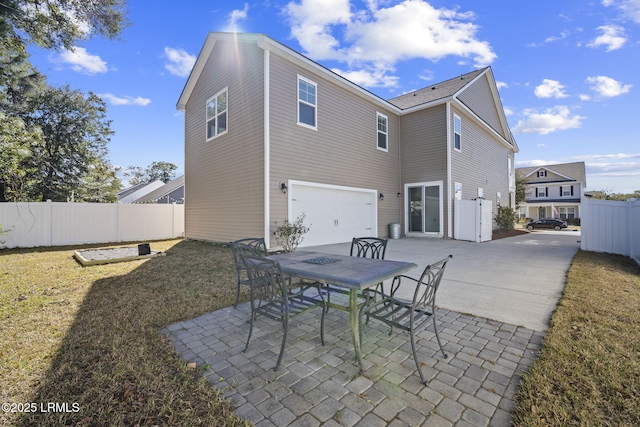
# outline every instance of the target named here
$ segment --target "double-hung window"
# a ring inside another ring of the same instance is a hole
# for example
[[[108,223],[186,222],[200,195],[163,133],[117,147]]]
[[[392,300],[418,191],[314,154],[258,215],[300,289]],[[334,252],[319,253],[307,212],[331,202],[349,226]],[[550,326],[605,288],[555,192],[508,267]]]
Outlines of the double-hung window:
[[[539,197],[547,197],[546,191],[546,187],[538,187],[536,191],[536,196]]]
[[[561,196],[566,197],[568,197],[572,195],[572,187],[570,186],[562,186],[561,189]]]
[[[382,114],[377,113],[377,148],[384,151],[388,151],[388,117]]]
[[[456,115],[454,115],[454,149],[461,151],[461,130],[462,126],[460,117]]]
[[[317,129],[317,84],[298,75],[298,124],[304,126]]]
[[[207,101],[206,106],[206,134],[207,140],[212,139],[227,132],[228,130],[227,122],[228,108],[228,88],[226,88],[219,92]]]

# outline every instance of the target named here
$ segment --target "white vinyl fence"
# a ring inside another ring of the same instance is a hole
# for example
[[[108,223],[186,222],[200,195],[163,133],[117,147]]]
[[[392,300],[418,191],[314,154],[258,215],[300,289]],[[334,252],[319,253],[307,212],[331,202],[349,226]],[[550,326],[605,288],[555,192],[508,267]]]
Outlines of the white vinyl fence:
[[[184,236],[184,204],[136,204],[104,203],[71,203],[46,201],[48,202],[0,203],[0,223],[6,233],[0,236],[0,247],[29,247],[121,242],[159,240]]]
[[[594,200],[583,198],[581,202],[581,249],[590,251],[611,253],[629,256],[640,264],[640,200],[631,199],[627,201]]]

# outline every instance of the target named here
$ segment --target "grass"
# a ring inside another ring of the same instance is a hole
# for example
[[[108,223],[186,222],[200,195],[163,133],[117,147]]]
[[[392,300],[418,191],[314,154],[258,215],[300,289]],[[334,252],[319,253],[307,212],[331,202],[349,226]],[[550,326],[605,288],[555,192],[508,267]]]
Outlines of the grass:
[[[205,242],[172,240],[152,243],[152,249],[167,252],[167,256],[141,261],[82,267],[72,258],[73,248],[1,250],[0,258],[0,403],[67,403],[72,410],[77,403],[78,412],[0,413],[0,425],[33,426],[83,425],[100,426],[134,425],[237,426],[246,424],[233,414],[231,404],[201,376],[203,367],[190,370],[158,332],[164,326],[233,304],[235,296],[235,274],[229,248]],[[640,270],[625,257],[579,251],[568,274],[565,293],[554,316],[539,358],[523,377],[512,422],[517,426],[578,425],[640,425],[640,309]]]
[[[179,425],[234,426],[245,424],[234,416],[230,404],[202,378],[198,369],[189,369],[158,331],[164,326],[233,304],[235,275],[230,249],[204,242],[173,240],[152,243],[152,250],[166,251],[167,257],[82,268],[72,257],[74,248],[2,250],[0,256],[0,402],[21,403],[68,403],[70,412],[0,413],[0,424],[21,426],[96,425]],[[73,413],[74,403],[79,410]]]
[[[621,256],[579,251],[568,273],[564,294],[554,315],[540,354],[530,370],[523,377],[517,395],[517,404],[512,421],[517,426],[640,426],[640,269],[631,259]]]

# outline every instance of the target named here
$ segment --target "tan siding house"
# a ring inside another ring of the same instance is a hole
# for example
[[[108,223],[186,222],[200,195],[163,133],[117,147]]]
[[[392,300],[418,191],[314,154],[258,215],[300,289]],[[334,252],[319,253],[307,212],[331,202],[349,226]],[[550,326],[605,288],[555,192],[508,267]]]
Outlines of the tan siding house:
[[[304,245],[350,241],[353,236],[387,236],[389,223],[399,223],[405,235],[452,237],[454,179],[462,183],[465,198],[475,196],[471,189],[483,186],[489,193],[502,193],[502,203],[510,204],[511,178],[508,169],[517,148],[508,128],[490,68],[477,70],[446,82],[390,100],[382,99],[268,37],[260,34],[209,33],[178,103],[178,108],[185,112],[185,161],[186,237],[221,242],[252,236],[265,236],[269,248],[276,245],[273,232],[284,219],[294,220],[304,211],[310,231],[305,237]],[[456,139],[454,116],[461,119],[462,139]],[[456,149],[456,141],[464,145]]]

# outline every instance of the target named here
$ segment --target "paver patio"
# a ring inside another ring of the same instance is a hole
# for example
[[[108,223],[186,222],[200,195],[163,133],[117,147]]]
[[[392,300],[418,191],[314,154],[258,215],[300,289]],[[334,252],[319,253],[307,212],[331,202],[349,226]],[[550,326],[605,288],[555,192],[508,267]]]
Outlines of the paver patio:
[[[475,316],[438,309],[439,330],[448,358],[443,359],[431,328],[418,333],[419,353],[429,385],[423,386],[415,369],[407,334],[390,334],[387,327],[372,320],[365,330],[363,346],[365,373],[359,376],[347,313],[331,309],[326,317],[325,347],[319,343],[319,314],[313,311],[291,320],[287,345],[281,368],[273,372],[282,337],[282,326],[268,319],[258,319],[249,350],[243,353],[249,325],[249,306],[246,302],[235,308],[227,308],[169,326],[162,331],[186,361],[208,366],[203,374],[233,402],[237,414],[259,426],[490,426],[508,426],[521,373],[531,365],[540,347],[544,333]]]

